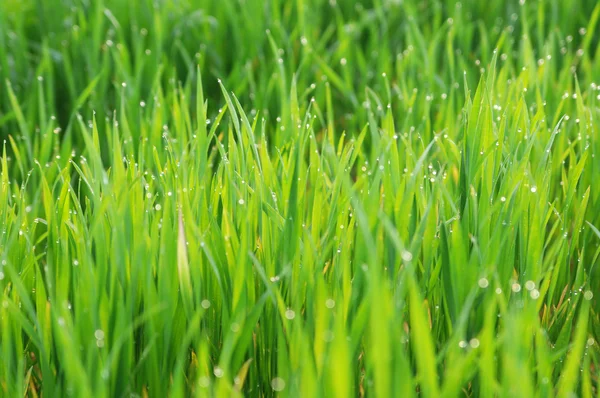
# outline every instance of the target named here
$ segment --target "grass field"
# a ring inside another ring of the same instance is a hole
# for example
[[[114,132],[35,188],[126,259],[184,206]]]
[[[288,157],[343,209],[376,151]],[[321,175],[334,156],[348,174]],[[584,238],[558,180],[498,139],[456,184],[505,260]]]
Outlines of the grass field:
[[[0,203],[0,387],[1,397],[163,397],[167,396],[230,397],[412,397],[600,397],[600,5],[590,0],[366,0],[219,0],[0,0],[0,136],[2,140]]]

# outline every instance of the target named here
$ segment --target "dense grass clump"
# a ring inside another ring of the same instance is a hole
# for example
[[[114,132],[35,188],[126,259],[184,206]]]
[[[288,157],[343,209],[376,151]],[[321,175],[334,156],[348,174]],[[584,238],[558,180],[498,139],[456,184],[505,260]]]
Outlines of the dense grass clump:
[[[600,6],[593,1],[417,0],[223,0],[141,1],[119,0],[0,0],[0,136],[2,140],[0,207],[0,397],[174,396],[406,397],[415,396],[600,396]]]

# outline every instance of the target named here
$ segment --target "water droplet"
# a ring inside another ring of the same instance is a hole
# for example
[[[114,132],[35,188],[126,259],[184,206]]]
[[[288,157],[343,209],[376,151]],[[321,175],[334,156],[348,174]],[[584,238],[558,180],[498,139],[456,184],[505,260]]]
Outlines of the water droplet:
[[[279,377],[275,377],[271,382],[271,386],[273,390],[279,392],[284,390],[286,385],[286,384],[283,378]]]
[[[530,280],[527,280],[525,284],[525,288],[529,291],[533,291],[531,290],[535,289],[535,282]]]
[[[324,332],[323,339],[326,342],[331,342],[333,341],[335,337],[334,333],[330,330],[328,330]]]
[[[199,378],[199,383],[200,387],[205,388],[207,388],[210,384],[210,378],[207,376],[203,376]]]
[[[293,320],[295,317],[295,312],[293,310],[289,309],[288,308],[285,312],[285,317],[289,320]]]

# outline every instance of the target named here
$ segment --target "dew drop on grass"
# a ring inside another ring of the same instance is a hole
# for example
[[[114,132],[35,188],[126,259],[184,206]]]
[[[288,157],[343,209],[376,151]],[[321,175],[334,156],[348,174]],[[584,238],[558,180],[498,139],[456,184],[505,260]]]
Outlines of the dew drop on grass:
[[[324,332],[323,339],[326,342],[331,342],[333,341],[335,337],[334,333],[330,330],[328,330]]]
[[[525,284],[525,288],[529,291],[533,291],[531,290],[535,289],[535,282],[530,280],[527,280]]]
[[[414,258],[413,257],[412,253],[406,250],[404,250],[403,252],[402,250],[401,256],[404,261],[410,261]]]
[[[460,348],[464,348],[463,349],[467,347],[468,345],[467,341],[461,340],[458,344]]]
[[[210,308],[211,304],[209,300],[205,299],[203,301],[202,299],[201,306],[205,309],[206,309]]]
[[[535,186],[531,187],[531,191],[532,193],[536,193],[537,192],[537,188],[538,187]]]
[[[511,286],[512,291],[516,293],[520,292],[521,290],[521,285],[517,283],[513,283]]]
[[[335,301],[332,299],[327,299],[325,303],[326,307],[330,309],[334,308],[335,306]]]
[[[243,198],[242,200],[241,197],[238,201],[239,205],[244,205],[245,202]]]
[[[286,385],[285,381],[283,378],[279,377],[274,377],[271,382],[271,386],[273,390],[279,392],[284,390]]]
[[[224,373],[223,369],[222,369],[218,366],[214,368],[213,372],[216,377],[219,378],[223,377]]]
[[[487,278],[483,277],[484,278],[480,278],[478,282],[479,287],[484,289],[488,287],[489,285],[489,280],[488,282]]]
[[[592,291],[588,290],[584,293],[584,298],[589,301],[590,300],[594,297],[592,296],[594,296]]]
[[[530,296],[533,300],[537,300],[540,296],[540,294],[539,290],[538,290],[534,288],[534,289],[530,291]]]
[[[205,388],[209,387],[210,383],[210,378],[207,376],[204,376],[200,377],[198,382],[200,386],[200,387]]]
[[[471,347],[472,348],[478,348],[480,344],[480,341],[476,338],[472,338],[469,342],[469,344]]]
[[[288,308],[285,312],[285,317],[289,320],[293,320],[295,317],[295,312],[293,310],[289,309]]]

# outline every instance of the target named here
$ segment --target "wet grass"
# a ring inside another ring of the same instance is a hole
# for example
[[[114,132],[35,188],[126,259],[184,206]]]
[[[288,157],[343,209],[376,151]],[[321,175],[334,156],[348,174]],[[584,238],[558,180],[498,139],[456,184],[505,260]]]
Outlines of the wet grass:
[[[0,216],[0,396],[363,396],[599,396],[600,270],[600,139],[600,6],[591,1],[353,1],[302,0],[147,1],[0,1],[0,135],[4,141],[1,163]]]

